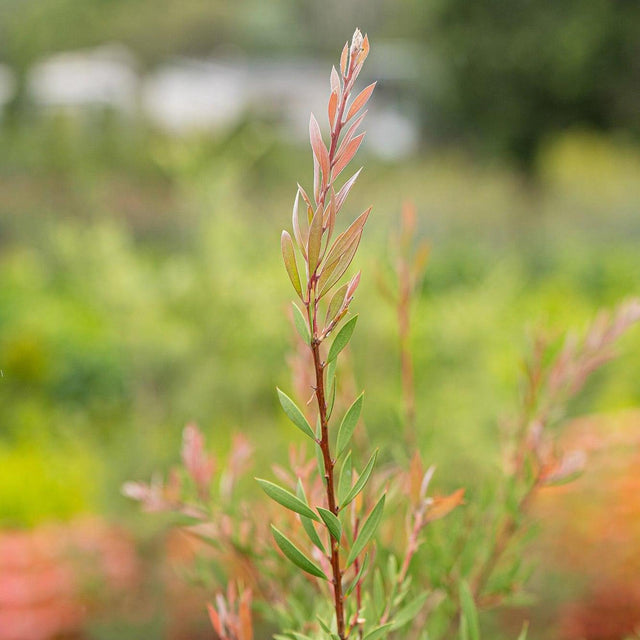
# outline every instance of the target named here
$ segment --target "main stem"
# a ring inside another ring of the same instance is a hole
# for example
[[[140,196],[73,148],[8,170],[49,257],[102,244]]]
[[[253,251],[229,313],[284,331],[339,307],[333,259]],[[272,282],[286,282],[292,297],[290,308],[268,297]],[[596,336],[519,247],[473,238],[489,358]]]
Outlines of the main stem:
[[[311,345],[316,379],[315,392],[319,411],[321,431],[320,447],[322,452],[325,474],[325,483],[328,507],[334,515],[338,515],[338,507],[335,496],[334,479],[334,467],[335,461],[331,458],[330,448],[327,409],[324,385],[324,366],[320,356],[319,343],[314,336]],[[339,542],[330,535],[331,551],[330,557],[333,579],[334,602],[337,624],[337,632],[341,640],[345,640],[344,597],[342,590],[342,573],[340,568],[339,549]]]

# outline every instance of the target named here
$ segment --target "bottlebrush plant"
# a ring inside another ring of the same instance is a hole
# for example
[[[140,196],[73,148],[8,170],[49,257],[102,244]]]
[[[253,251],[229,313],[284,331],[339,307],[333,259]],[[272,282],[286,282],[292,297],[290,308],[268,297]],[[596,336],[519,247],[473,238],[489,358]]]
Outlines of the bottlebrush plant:
[[[249,465],[251,446],[244,437],[236,438],[226,467],[222,468],[205,449],[203,435],[191,424],[184,431],[183,468],[172,472],[167,483],[127,483],[125,493],[151,510],[176,512],[192,521],[185,529],[210,544],[207,556],[221,590],[208,607],[211,623],[222,640],[253,640],[253,612],[277,627],[276,640],[381,640],[385,638],[480,638],[477,607],[497,604],[519,589],[523,581],[519,559],[513,557],[513,539],[523,529],[527,504],[544,485],[569,479],[583,463],[580,454],[562,456],[555,448],[547,426],[559,421],[565,401],[579,390],[588,375],[611,356],[611,343],[640,317],[640,302],[630,302],[610,318],[599,318],[582,342],[572,337],[555,354],[538,341],[529,369],[521,413],[508,433],[508,468],[488,510],[465,510],[465,524],[435,544],[428,534],[430,523],[449,514],[463,502],[463,488],[443,497],[428,494],[435,467],[426,468],[416,447],[413,365],[409,334],[411,300],[425,265],[426,247],[409,257],[415,226],[415,211],[407,206],[397,261],[398,293],[388,294],[397,306],[401,349],[406,448],[412,456],[407,470],[385,456],[384,465],[378,465],[378,450],[368,451],[361,418],[365,393],[346,399],[338,389],[338,368],[359,319],[349,312],[360,281],[360,272],[343,281],[356,253],[371,209],[365,210],[337,234],[346,201],[362,170],[337,183],[365,138],[359,130],[376,83],[370,84],[352,99],[355,84],[369,52],[369,39],[356,30],[350,43],[345,44],[338,69],[332,68],[328,105],[329,137],[326,145],[317,120],[312,114],[309,129],[313,160],[313,188],[308,192],[298,184],[292,211],[292,232],[282,231],[281,248],[286,271],[297,297],[291,310],[303,352],[295,364],[297,393],[277,390],[280,405],[294,426],[304,434],[307,446],[290,449],[290,470],[274,465],[275,479],[256,479],[269,501],[241,498],[235,487]]]

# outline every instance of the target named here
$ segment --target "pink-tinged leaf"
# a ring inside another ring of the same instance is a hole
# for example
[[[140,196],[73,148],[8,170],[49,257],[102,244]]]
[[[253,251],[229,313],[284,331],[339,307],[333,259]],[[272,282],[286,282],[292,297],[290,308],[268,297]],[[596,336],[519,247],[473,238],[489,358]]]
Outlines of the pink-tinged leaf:
[[[292,214],[292,227],[294,232],[294,236],[297,244],[302,253],[304,258],[306,259],[306,242],[303,240],[299,222],[299,218],[298,213],[299,205],[300,187],[296,194],[293,207]]]
[[[349,47],[348,41],[344,46],[341,56],[340,63],[341,72],[344,78],[346,74],[347,66],[348,59]]]
[[[238,614],[239,620],[239,636],[238,640],[253,640],[253,627],[251,613],[251,603],[252,595],[250,590],[248,590],[243,592],[240,601]]]
[[[223,639],[226,637],[219,615],[211,603],[207,604],[207,608],[210,620],[213,627],[216,632],[221,639]]]
[[[320,166],[314,152],[313,156],[314,174],[314,197],[317,204],[319,202],[320,192]],[[308,207],[309,215],[309,222],[311,221],[313,208],[310,206]]]
[[[335,121],[336,112],[337,112],[338,97],[338,93],[334,91],[331,93],[328,105],[328,114],[329,126],[333,129]]]
[[[426,513],[425,522],[430,522],[441,518],[445,516],[458,506],[463,504],[465,489],[463,488],[457,490],[453,493],[447,496],[434,498]]]
[[[215,468],[215,464],[213,458],[207,454],[205,448],[204,437],[195,424],[188,424],[183,432],[182,460],[189,475],[195,484],[201,497],[207,497]]]
[[[336,213],[340,211],[350,191],[357,179],[362,169],[361,167],[354,175],[350,178],[345,183],[338,192],[335,199],[336,201]]]
[[[346,120],[348,121],[353,116],[366,104],[370,97],[377,83],[374,82],[361,91],[359,95],[355,98],[349,109]]]
[[[323,141],[319,125],[313,114],[310,117],[309,129],[310,139],[313,152],[319,163],[323,176],[323,187],[327,184],[329,177],[330,164],[328,151]]]
[[[322,207],[319,206],[314,216],[310,226],[308,243],[307,247],[309,274],[310,279],[317,266],[320,254],[323,230],[323,219],[324,213]]]
[[[303,298],[300,278],[292,239],[289,233],[284,229],[281,236],[281,246],[283,258],[287,272],[294,288],[301,299]]]
[[[341,156],[337,157],[334,167],[333,177],[336,178],[348,164],[354,156],[363,140],[365,133],[362,133],[351,140],[346,146]]]
[[[359,284],[361,276],[361,272],[359,270],[356,275],[352,278],[348,285],[346,296],[348,300],[352,299],[357,288]]]
[[[330,192],[329,200],[329,204],[326,211],[325,220],[324,224],[327,231],[327,243],[328,243],[332,235],[334,229],[336,216],[337,212],[336,203],[335,192],[332,186]]]
[[[342,153],[344,149],[349,143],[353,138],[357,130],[361,124],[369,110],[365,110],[361,115],[357,117],[349,127],[349,128],[342,138],[338,150],[334,159],[334,165],[335,163],[335,159]]]
[[[362,45],[362,49],[356,60],[356,63],[361,66],[364,62],[368,56],[370,47],[367,34],[365,36]]]
[[[344,283],[333,295],[329,303],[326,318],[325,325],[329,326],[343,309],[343,306],[347,296],[346,295],[348,285]]]
[[[298,183],[298,189],[305,202],[307,206],[308,207],[312,207],[312,203],[309,197],[303,187]]]
[[[340,77],[334,65],[332,68],[330,79],[330,86],[331,92],[338,94],[340,93],[341,87]]]

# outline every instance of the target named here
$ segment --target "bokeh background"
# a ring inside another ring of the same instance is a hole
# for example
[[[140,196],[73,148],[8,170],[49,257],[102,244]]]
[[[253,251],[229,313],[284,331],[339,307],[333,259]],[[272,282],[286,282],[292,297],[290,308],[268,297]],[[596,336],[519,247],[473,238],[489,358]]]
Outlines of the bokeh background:
[[[296,180],[308,185],[312,160],[306,139],[309,110],[324,117],[330,66],[356,25],[369,34],[372,46],[363,81],[378,80],[360,160],[366,167],[351,197],[351,212],[375,205],[357,263],[364,273],[356,306],[362,317],[353,346],[354,379],[367,390],[366,422],[381,446],[391,446],[400,424],[398,349],[394,314],[375,283],[390,262],[388,237],[397,228],[403,200],[416,202],[419,234],[432,246],[429,264],[413,310],[419,442],[424,459],[437,464],[440,488],[475,487],[499,472],[499,420],[516,409],[522,360],[536,327],[582,329],[601,306],[610,307],[640,289],[640,4],[633,1],[368,0],[364,1],[222,0],[0,0],[0,632],[2,640],[64,637],[100,639],[210,637],[201,601],[189,615],[172,613],[172,574],[162,561],[171,540],[161,519],[144,516],[119,493],[123,480],[148,478],[176,460],[183,424],[195,419],[221,458],[228,451],[231,432],[245,432],[259,443],[258,467],[283,460],[290,431],[279,413],[273,387],[291,384],[286,358],[293,348],[285,306],[291,296],[279,253],[279,230],[288,225]],[[625,632],[583,620],[601,607],[601,620],[628,618],[639,624],[640,583],[626,574],[640,561],[637,451],[640,423],[640,330],[621,344],[621,357],[598,374],[570,408],[571,415],[598,413],[591,426],[602,438],[601,458],[577,487],[542,504],[537,552],[540,577],[554,575],[553,588],[536,576],[533,605],[512,615],[531,618],[533,638],[623,638]],[[85,569],[80,607],[75,568],[55,560],[61,541],[72,542]],[[593,565],[606,588],[593,592]],[[608,540],[625,553],[601,553]]]

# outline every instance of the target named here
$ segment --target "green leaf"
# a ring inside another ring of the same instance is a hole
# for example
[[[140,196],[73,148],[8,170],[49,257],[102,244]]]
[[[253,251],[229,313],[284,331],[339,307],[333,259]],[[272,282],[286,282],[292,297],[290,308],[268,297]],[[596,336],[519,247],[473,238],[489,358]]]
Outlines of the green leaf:
[[[309,518],[319,521],[319,519],[315,512],[306,504],[292,493],[273,483],[264,479],[256,478],[261,487],[268,496],[286,508]]]
[[[340,542],[342,534],[342,526],[338,518],[330,511],[320,507],[317,507],[317,510],[328,529],[331,535],[336,541]]]
[[[348,284],[344,284],[334,293],[328,306],[325,324],[329,325],[334,319],[340,311],[344,302]]]
[[[390,630],[394,623],[387,623],[371,631],[365,635],[363,640],[378,640],[381,638],[385,637]]]
[[[277,389],[278,395],[280,403],[285,413],[294,424],[296,426],[306,435],[315,441],[316,439],[315,435],[304,415],[293,401],[293,400],[278,388]]]
[[[528,635],[528,631],[529,625],[528,621],[524,621],[522,629],[518,637],[518,640],[526,640]]]
[[[473,596],[468,585],[464,580],[460,584],[460,601],[462,612],[462,617],[466,624],[469,640],[479,640],[480,636],[478,617],[477,611]]]
[[[345,458],[340,473],[338,484],[338,504],[342,505],[351,488],[352,474],[352,461],[351,452],[349,452]]]
[[[348,505],[363,489],[372,473],[378,454],[378,450],[375,450],[364,469],[362,473],[343,501],[340,504],[340,509],[342,509]]]
[[[399,610],[394,617],[393,622],[393,629],[395,630],[401,628],[414,619],[423,607],[427,600],[429,593],[422,593],[412,600]]]
[[[302,299],[302,290],[300,278],[292,239],[289,233],[284,229],[281,236],[281,248],[285,267],[294,288],[300,297]]]
[[[312,543],[324,553],[325,553],[325,548],[310,518],[301,516],[301,522],[304,529]],[[306,504],[308,503],[301,481],[298,479],[296,495]]]
[[[386,494],[383,495],[373,509],[364,524],[352,546],[346,562],[346,566],[351,565],[373,536],[381,520],[385,502]]]
[[[349,596],[355,588],[362,577],[368,566],[369,555],[365,554],[363,561],[360,566],[359,570],[350,586],[347,589],[345,593],[345,597]]]
[[[384,611],[386,603],[385,602],[385,593],[384,584],[381,571],[378,567],[374,574],[372,594],[373,602],[376,612],[376,617],[381,617]]]
[[[318,472],[325,486],[327,482],[323,454],[320,445],[316,444],[315,450],[316,456],[317,466]]]
[[[355,315],[345,323],[336,336],[329,350],[329,353],[327,357],[327,363],[337,358],[338,354],[346,347],[353,333],[359,315]]]
[[[353,403],[344,416],[339,428],[336,449],[338,458],[341,455],[349,444],[356,425],[360,416],[363,403],[364,393],[363,391]]]
[[[293,311],[293,317],[295,326],[299,334],[303,340],[307,345],[310,344],[310,334],[308,325],[303,313],[300,309],[296,303],[292,303]]]
[[[294,564],[304,571],[314,576],[327,580],[329,579],[320,568],[309,559],[283,534],[273,525],[271,525],[271,530],[277,545],[285,556]]]

